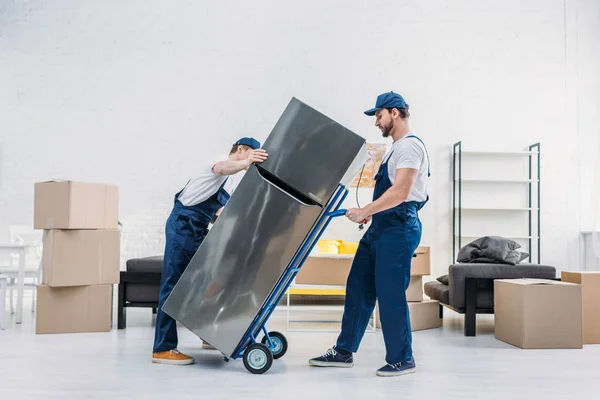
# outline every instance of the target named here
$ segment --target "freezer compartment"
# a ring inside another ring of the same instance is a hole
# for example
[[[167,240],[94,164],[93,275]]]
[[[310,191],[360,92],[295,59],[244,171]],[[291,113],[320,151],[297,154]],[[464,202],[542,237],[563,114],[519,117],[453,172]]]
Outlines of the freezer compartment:
[[[271,132],[264,144],[263,148],[267,150],[269,158],[260,166],[295,189],[323,205],[329,200],[364,144],[365,139],[346,128],[297,99],[293,97]]]
[[[192,259],[183,275],[163,307],[164,311],[227,356],[231,355],[259,311],[267,297],[324,209],[309,199],[299,199],[285,192],[261,176],[257,167],[253,166],[248,170],[228,204]]]

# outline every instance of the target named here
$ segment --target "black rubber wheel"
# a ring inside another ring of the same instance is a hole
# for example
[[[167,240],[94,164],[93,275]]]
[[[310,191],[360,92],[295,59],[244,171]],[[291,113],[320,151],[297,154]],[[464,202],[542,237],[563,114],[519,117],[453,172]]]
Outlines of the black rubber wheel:
[[[273,356],[271,352],[268,347],[260,343],[255,343],[250,345],[245,349],[244,354],[243,361],[244,365],[248,371],[254,374],[262,374],[270,369],[272,365],[273,360]]]
[[[286,337],[282,333],[275,331],[267,333],[269,336],[273,345],[273,349],[270,349],[274,359],[278,359],[282,357],[286,354],[288,347],[288,343]],[[267,342],[267,338],[268,337],[264,336],[261,342],[268,347]]]

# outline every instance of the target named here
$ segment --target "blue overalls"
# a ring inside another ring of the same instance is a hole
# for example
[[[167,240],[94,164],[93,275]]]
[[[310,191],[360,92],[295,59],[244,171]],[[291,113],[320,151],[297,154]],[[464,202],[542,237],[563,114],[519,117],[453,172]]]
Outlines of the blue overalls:
[[[371,225],[360,242],[347,280],[346,299],[341,331],[336,346],[339,350],[356,353],[378,299],[380,317],[386,348],[386,362],[392,364],[410,360],[412,356],[412,337],[409,311],[405,292],[409,285],[412,257],[420,242],[422,231],[422,226],[417,213],[429,199],[422,202],[410,201],[373,215]],[[388,162],[393,150],[375,175],[374,201],[380,197],[392,186],[388,173]],[[413,138],[422,142],[418,137],[411,135],[405,138]]]
[[[227,203],[230,196],[224,188],[225,181],[218,190],[206,200],[194,206],[185,206],[177,200],[182,191],[178,192],[175,196],[173,209],[166,223],[166,242],[161,281],[159,301],[156,320],[155,337],[153,353],[171,350],[177,348],[178,340],[175,320],[162,311],[162,307],[180,278],[208,232],[208,226],[217,211]]]

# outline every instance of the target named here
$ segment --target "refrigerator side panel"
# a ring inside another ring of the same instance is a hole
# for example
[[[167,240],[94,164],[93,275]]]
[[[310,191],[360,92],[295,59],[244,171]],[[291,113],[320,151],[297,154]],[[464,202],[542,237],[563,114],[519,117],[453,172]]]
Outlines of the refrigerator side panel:
[[[245,175],[229,202],[191,261],[163,308],[166,312],[201,338],[213,345],[227,356],[231,356],[233,351],[256,316],[262,305],[300,245],[317,220],[322,210],[320,206],[303,204],[262,178],[256,167],[252,167]]]

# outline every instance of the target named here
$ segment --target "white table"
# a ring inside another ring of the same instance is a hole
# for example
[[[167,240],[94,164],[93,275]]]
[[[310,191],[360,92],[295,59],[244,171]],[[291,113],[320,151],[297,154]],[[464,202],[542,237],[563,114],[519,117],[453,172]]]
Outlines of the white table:
[[[11,253],[17,253],[19,256],[19,262],[17,280],[18,278],[17,289],[17,300],[16,319],[16,323],[18,324],[22,323],[23,305],[24,288],[25,270],[26,265],[25,261],[26,249],[36,247],[35,245],[27,244],[11,244],[7,245],[3,244],[0,244],[0,251],[5,251]]]

